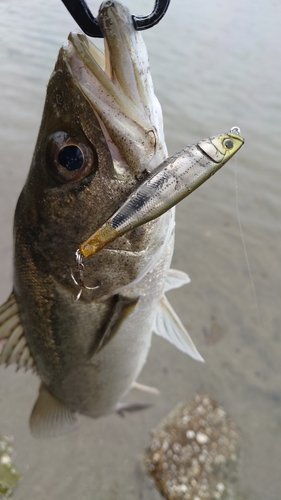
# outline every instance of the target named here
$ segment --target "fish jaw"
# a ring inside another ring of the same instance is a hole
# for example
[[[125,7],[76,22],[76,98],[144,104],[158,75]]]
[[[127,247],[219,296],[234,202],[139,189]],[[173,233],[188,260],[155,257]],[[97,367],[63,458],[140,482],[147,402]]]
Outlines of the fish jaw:
[[[105,43],[105,56],[89,40],[85,35],[77,33],[70,33],[68,42],[62,49],[62,57],[66,63],[76,85],[89,102],[93,109],[102,129],[113,160],[115,174],[122,177],[128,170],[134,175],[139,175],[145,170],[152,170],[168,156],[164,138],[163,123],[161,107],[155,95],[150,72],[149,61],[146,48],[140,33],[135,30],[129,10],[117,2],[104,2],[100,8],[98,18],[99,23],[103,31]]]

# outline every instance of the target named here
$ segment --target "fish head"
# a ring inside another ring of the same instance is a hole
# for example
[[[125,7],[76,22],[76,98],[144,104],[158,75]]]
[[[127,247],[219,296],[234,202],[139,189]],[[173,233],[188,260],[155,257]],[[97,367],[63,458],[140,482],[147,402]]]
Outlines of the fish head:
[[[43,156],[43,148],[47,140],[46,155],[46,166],[57,179],[64,183],[74,183],[84,178],[93,170],[101,166],[103,158],[97,150],[97,142],[102,141],[108,148],[112,162],[106,161],[111,176],[122,181],[140,176],[144,171],[153,169],[166,158],[167,152],[164,137],[162,111],[159,102],[154,93],[147,51],[140,32],[135,30],[129,10],[117,2],[106,1],[100,6],[98,20],[104,35],[104,55],[83,33],[71,33],[60,51],[53,75],[48,86],[44,120],[44,129],[39,136],[37,151]],[[86,145],[79,139],[86,136]]]
[[[110,175],[121,181],[140,176],[145,171],[150,171],[165,159],[167,154],[163,130],[163,123],[161,107],[154,93],[147,52],[141,34],[135,30],[129,10],[117,2],[106,1],[100,7],[98,17],[99,24],[104,34],[104,55],[82,33],[71,33],[66,44],[61,49],[54,72],[66,72],[71,89],[81,104],[80,108],[86,108],[84,101],[89,105],[88,113],[73,107],[74,97],[67,96],[71,118],[66,125],[67,132],[72,128],[75,122],[87,138],[94,152],[88,157],[88,151],[84,151],[81,145],[77,144],[77,157],[74,161],[73,169],[75,173],[69,174],[70,164],[66,173],[64,157],[75,153],[74,137],[65,134],[59,129],[49,136],[58,153],[54,154],[55,168],[59,170],[57,177],[64,182],[64,171],[66,175],[66,182],[76,182],[87,175],[90,164],[100,164],[96,149],[97,137],[96,128],[100,128],[111,156]],[[56,101],[66,102],[64,96],[59,91],[56,95]],[[86,157],[85,170],[83,165],[79,168],[83,157]],[[66,119],[65,110],[61,107],[63,114],[60,118]],[[60,169],[61,159],[63,164]]]
[[[101,226],[125,199],[148,170],[152,170],[167,157],[167,152],[164,137],[161,107],[154,93],[147,52],[141,34],[135,30],[129,10],[116,2],[105,2],[100,7],[98,19],[104,35],[105,51],[103,55],[82,33],[72,33],[60,50],[56,64],[48,85],[41,125],[30,171],[18,204],[15,219],[15,235],[17,248],[31,248],[34,260],[66,283],[70,281],[69,268],[75,265],[75,253],[81,241],[85,240],[93,230]],[[141,252],[147,247],[149,226],[139,229],[117,242],[113,248],[131,252]],[[89,270],[89,275],[100,276],[101,270],[113,265],[108,258],[107,266],[97,260]],[[129,277],[125,272],[123,282],[130,282],[138,271],[127,264]],[[102,275],[100,279],[106,288],[108,278]]]

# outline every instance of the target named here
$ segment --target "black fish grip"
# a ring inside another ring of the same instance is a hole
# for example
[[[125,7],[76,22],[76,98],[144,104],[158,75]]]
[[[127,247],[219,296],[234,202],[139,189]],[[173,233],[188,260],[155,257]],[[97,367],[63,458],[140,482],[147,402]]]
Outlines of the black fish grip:
[[[85,0],[62,0],[65,6],[85,34],[92,37],[103,38],[103,34],[96,18],[92,14]],[[165,14],[169,6],[170,0],[155,0],[154,10],[149,14],[145,16],[138,16],[132,15],[133,22],[136,30],[145,30],[151,28],[161,20]]]

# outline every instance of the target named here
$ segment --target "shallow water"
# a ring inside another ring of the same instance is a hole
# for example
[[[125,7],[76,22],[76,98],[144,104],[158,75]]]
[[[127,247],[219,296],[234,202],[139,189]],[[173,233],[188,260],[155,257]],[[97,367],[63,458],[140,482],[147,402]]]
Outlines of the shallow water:
[[[232,4],[218,0],[187,2],[183,0],[173,0],[167,14],[157,27],[144,34],[150,56],[155,89],[163,108],[167,143],[171,154],[190,143],[238,125],[247,141],[237,157],[190,197],[181,202],[177,211],[176,245],[173,266],[190,273],[191,284],[170,294],[170,299],[206,361],[204,365],[195,362],[159,338],[154,338],[148,361],[140,377],[141,382],[158,387],[161,393],[150,410],[121,419],[113,415],[96,421],[81,417],[79,429],[74,433],[51,440],[34,440],[28,430],[29,413],[37,395],[38,379],[30,374],[14,373],[14,368],[0,369],[0,434],[14,435],[14,446],[17,451],[17,467],[22,474],[22,480],[14,495],[15,500],[76,499],[160,499],[159,495],[139,467],[139,457],[149,442],[149,432],[180,400],[188,400],[199,390],[215,396],[231,416],[242,433],[242,457],[240,475],[240,487],[247,500],[279,500],[281,488],[281,398],[280,394],[281,340],[280,298],[281,294],[281,172],[279,154],[281,131],[281,59],[280,2],[239,0]],[[40,123],[46,86],[60,47],[75,24],[59,0],[1,0],[0,5],[0,60],[1,68],[0,91],[0,120],[1,180],[0,186],[1,268],[0,299],[5,300],[12,287],[12,223],[15,204],[28,171]],[[147,13],[153,6],[145,0],[141,2],[127,2],[135,13]],[[252,286],[238,223],[237,198],[239,210],[255,292]],[[97,2],[89,1],[92,11],[97,12]]]

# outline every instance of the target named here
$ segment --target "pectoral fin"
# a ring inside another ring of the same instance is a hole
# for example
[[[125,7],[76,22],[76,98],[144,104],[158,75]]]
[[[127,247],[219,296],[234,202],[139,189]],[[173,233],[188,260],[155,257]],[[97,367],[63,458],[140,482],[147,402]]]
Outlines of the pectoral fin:
[[[96,342],[91,350],[90,357],[92,357],[98,352],[113,338],[120,328],[122,324],[134,310],[139,300],[139,297],[133,298],[133,299],[121,296],[122,295],[115,295],[115,304],[112,310],[112,312],[97,344]]]
[[[192,340],[181,321],[175,312],[165,296],[163,296],[159,303],[153,330],[156,334],[164,338],[173,344],[181,351],[186,353],[194,359],[204,362],[204,360],[197,350],[195,345]]]
[[[29,421],[31,432],[34,437],[53,437],[73,430],[77,425],[77,419],[74,412],[68,408],[55,397],[51,394],[44,384],[41,384],[38,398],[33,408]]]
[[[166,277],[164,288],[164,294],[169,290],[178,288],[186,284],[190,283],[190,279],[188,275],[185,273],[181,271],[174,269],[169,269],[169,270]]]
[[[26,370],[30,369],[35,372],[35,365],[25,338],[23,329],[19,315],[18,306],[14,294],[12,293],[4,304],[0,308],[0,364],[10,365],[10,364],[15,363],[18,369],[25,367]]]
[[[131,389],[135,389],[140,391],[155,395],[159,395],[160,393],[160,392],[157,388],[138,383],[139,382],[134,382],[132,385]]]
[[[120,416],[124,417],[126,412],[134,412],[143,410],[148,408],[152,406],[151,404],[147,403],[118,403],[116,410],[116,411]]]

